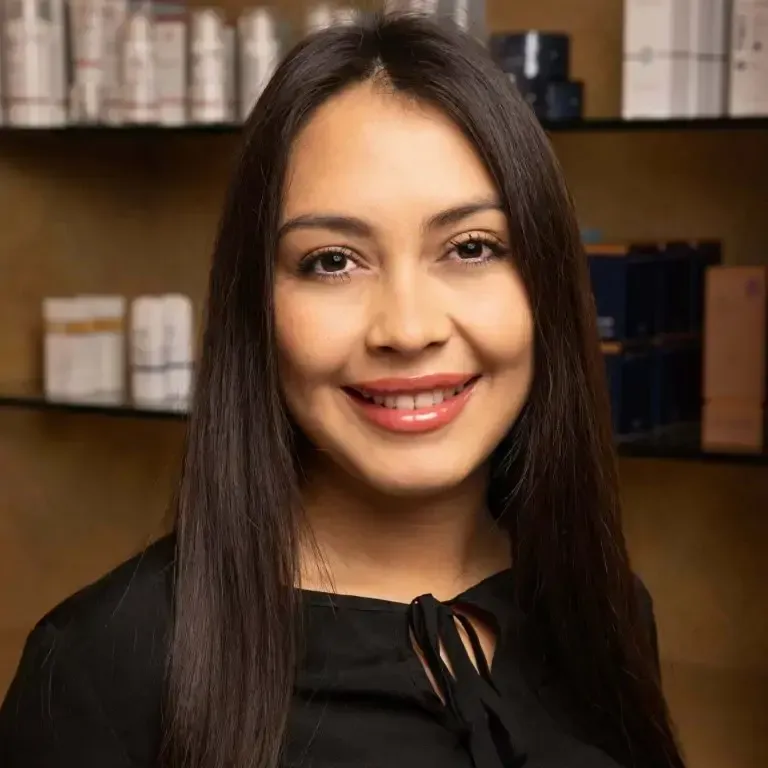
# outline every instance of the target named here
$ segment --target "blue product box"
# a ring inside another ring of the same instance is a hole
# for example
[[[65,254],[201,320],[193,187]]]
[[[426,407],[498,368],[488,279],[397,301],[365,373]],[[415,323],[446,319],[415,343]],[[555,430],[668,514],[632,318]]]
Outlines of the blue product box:
[[[490,36],[488,46],[491,55],[503,72],[513,75],[517,80],[539,78],[543,81],[561,81],[569,79],[570,51],[570,36],[563,33],[529,31],[523,32],[494,34]]]
[[[602,340],[616,341],[650,339],[657,333],[660,263],[663,248],[656,244],[636,244],[632,245],[591,245],[587,247],[590,275],[596,306],[599,333]]]
[[[692,301],[691,312],[691,331],[698,334],[703,331],[706,277],[707,270],[711,267],[721,265],[723,260],[722,249],[722,242],[713,240],[696,241],[691,244],[693,249],[693,266],[691,280]]]
[[[603,344],[603,351],[606,368],[607,381],[611,404],[613,430],[616,437],[632,437],[650,432],[653,428],[654,410],[653,386],[654,382],[655,366],[653,351],[647,348],[629,349],[618,343]]]
[[[721,262],[721,248],[719,243],[714,241],[672,242],[666,244],[661,253],[659,275],[658,317],[656,323],[658,333],[662,335],[670,335],[701,332],[703,318],[704,288],[704,275],[707,267],[712,266]]]
[[[695,423],[701,421],[702,402],[703,352],[700,338],[687,341],[669,342],[658,345],[653,351],[654,362],[653,393],[653,425],[656,430],[687,424]]]

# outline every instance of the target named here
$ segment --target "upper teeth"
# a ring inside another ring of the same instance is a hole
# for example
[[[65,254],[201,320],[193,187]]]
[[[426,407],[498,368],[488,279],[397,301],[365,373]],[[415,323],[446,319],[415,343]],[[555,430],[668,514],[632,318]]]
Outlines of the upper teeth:
[[[432,407],[458,394],[465,389],[469,382],[457,387],[419,392],[412,394],[372,394],[358,389],[358,393],[364,398],[384,407],[401,410],[411,410]]]

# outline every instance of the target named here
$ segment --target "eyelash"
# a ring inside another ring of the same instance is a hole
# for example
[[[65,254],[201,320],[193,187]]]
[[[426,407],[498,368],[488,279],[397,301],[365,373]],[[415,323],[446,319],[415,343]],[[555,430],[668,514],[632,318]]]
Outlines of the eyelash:
[[[491,252],[491,256],[471,261],[460,259],[456,260],[463,268],[472,268],[485,266],[491,261],[502,257],[506,255],[506,250],[501,242],[497,239],[487,234],[480,232],[472,232],[449,241],[453,250],[469,243],[477,243],[488,248]]]
[[[357,265],[358,259],[355,253],[347,247],[328,247],[312,252],[302,259],[298,267],[299,274],[310,278],[323,281],[346,281],[350,279],[349,273],[336,273],[322,274],[314,272],[314,267],[323,256],[338,253]],[[468,233],[450,241],[451,249],[456,249],[468,243],[478,243],[488,248],[491,252],[491,256],[470,261],[458,258],[455,262],[464,268],[473,268],[485,266],[492,260],[503,257],[506,253],[504,246],[496,239],[484,233]]]
[[[298,269],[300,274],[309,278],[324,281],[346,281],[350,279],[348,273],[340,274],[336,273],[324,274],[319,274],[314,272],[314,267],[323,256],[339,253],[357,265],[358,261],[355,253],[351,250],[345,247],[337,246],[339,247],[327,247],[312,252],[303,258],[299,264]]]

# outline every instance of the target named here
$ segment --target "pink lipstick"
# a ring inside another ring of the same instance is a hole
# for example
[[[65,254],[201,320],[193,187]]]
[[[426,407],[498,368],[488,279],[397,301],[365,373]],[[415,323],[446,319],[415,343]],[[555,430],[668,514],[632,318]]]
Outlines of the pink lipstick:
[[[468,374],[434,374],[426,376],[410,378],[390,378],[358,383],[344,389],[361,414],[375,425],[393,432],[408,433],[423,433],[440,429],[455,420],[465,407],[480,376]]]

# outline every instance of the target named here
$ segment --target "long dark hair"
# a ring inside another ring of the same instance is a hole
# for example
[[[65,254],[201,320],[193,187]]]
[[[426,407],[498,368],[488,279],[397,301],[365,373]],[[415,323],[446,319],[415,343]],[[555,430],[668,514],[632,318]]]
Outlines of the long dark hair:
[[[529,110],[477,43],[420,19],[384,17],[363,26],[327,30],[300,43],[280,66],[245,125],[243,150],[228,193],[211,270],[204,346],[183,471],[177,514],[177,560],[167,713],[167,764],[177,768],[272,768],[279,763],[298,655],[299,613],[295,593],[298,531],[297,456],[279,387],[273,317],[273,266],[287,158],[293,139],[321,103],[348,86],[377,76],[394,90],[438,107],[465,132],[492,174],[509,218],[513,252],[532,303],[535,325],[535,371],[532,393],[521,417],[494,456],[490,496],[492,511],[511,532],[518,606],[572,704],[583,737],[628,766],[681,766],[637,598],[621,530],[616,471],[601,362],[583,253],[570,199],[546,137]]]

